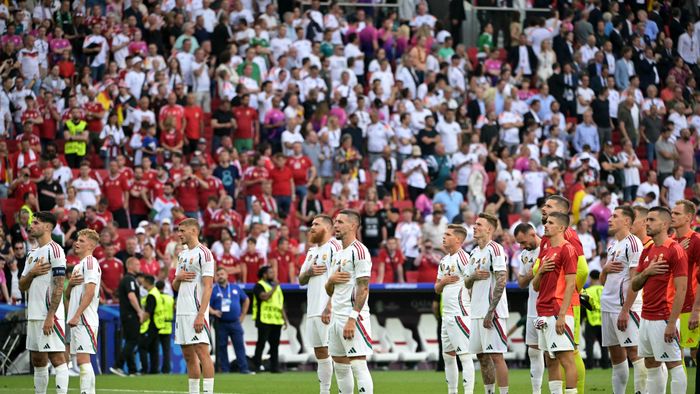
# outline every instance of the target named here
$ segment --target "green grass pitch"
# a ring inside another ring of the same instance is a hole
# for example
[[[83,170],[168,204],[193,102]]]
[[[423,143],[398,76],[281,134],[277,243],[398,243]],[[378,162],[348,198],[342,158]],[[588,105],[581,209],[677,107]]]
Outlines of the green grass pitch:
[[[318,392],[317,378],[314,372],[287,372],[280,374],[265,373],[252,376],[244,376],[236,374],[217,374],[215,384],[215,393],[238,393],[242,394],[253,393],[311,393]],[[447,392],[443,373],[428,371],[373,371],[374,391],[378,394],[427,394]],[[121,393],[164,394],[187,393],[187,375],[158,375],[122,378],[112,375],[97,375],[97,393]],[[594,369],[587,372],[586,393],[612,393],[611,384],[611,370]],[[28,376],[0,377],[0,392],[11,393],[33,393],[33,377]],[[510,370],[510,381],[509,388],[511,393],[531,393],[528,369]],[[688,369],[688,393],[695,393],[695,369]],[[70,393],[78,392],[79,378],[70,378]],[[476,393],[484,393],[479,371],[476,371],[477,377]],[[633,393],[632,381],[633,375],[631,372],[627,393]],[[52,377],[47,393],[54,392]],[[334,380],[331,393],[338,393]],[[548,392],[545,380],[543,394]]]

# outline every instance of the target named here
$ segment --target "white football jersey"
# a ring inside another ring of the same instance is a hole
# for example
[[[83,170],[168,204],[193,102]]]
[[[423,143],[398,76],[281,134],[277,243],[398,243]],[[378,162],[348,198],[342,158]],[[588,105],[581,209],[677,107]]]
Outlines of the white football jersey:
[[[507,272],[506,254],[502,246],[494,241],[490,241],[482,250],[477,244],[471,253],[468,270],[468,274],[471,275],[478,269],[489,272],[491,276],[487,279],[475,281],[472,288],[472,294],[478,295],[478,297],[474,297],[472,303],[472,318],[484,318],[488,311],[496,281],[496,277],[495,273],[500,271]],[[502,318],[507,318],[509,315],[506,293],[504,289],[495,311],[495,317]]]
[[[99,323],[98,309],[99,303],[99,297],[101,282],[101,271],[98,260],[91,255],[89,255],[84,258],[74,267],[73,272],[79,272],[83,278],[83,284],[73,287],[70,294],[70,298],[68,310],[68,319],[72,319],[75,315],[78,309],[87,284],[91,283],[95,284],[95,288],[94,295],[90,303],[81,315],[79,324],[91,327],[98,327]]]
[[[203,285],[203,277],[214,277],[215,264],[213,256],[210,250],[201,244],[200,244],[194,248],[182,251],[178,257],[178,262],[176,270],[176,276],[181,271],[193,272],[197,274],[194,280],[181,282],[177,296],[176,312],[177,316],[197,315],[201,304]],[[205,311],[205,315],[209,312]]]
[[[63,248],[55,242],[51,241],[45,245],[34,249],[28,254],[22,276],[26,276],[39,261],[43,257],[45,261],[51,263],[51,268],[47,274],[34,277],[30,286],[28,293],[27,305],[28,311],[28,320],[43,320],[46,318],[50,304],[51,294],[53,290],[53,281],[54,275],[61,276],[65,276],[66,268],[66,260]],[[65,313],[63,301],[62,296],[54,317],[60,320],[65,320]]]
[[[357,240],[334,255],[333,260],[331,273],[339,270],[343,272],[347,272],[351,274],[349,282],[335,285],[333,295],[331,298],[333,318],[339,320],[346,320],[353,309],[355,301],[354,299],[356,280],[363,277],[370,278],[371,275],[372,265],[370,254],[366,246]],[[364,318],[369,318],[369,298],[366,303],[362,306],[361,313]]]
[[[643,245],[640,239],[632,234],[630,234],[622,240],[612,239],[607,250],[608,262],[620,262],[623,266],[623,270],[618,273],[608,273],[601,297],[601,312],[619,313],[625,301],[630,283],[630,269],[634,269],[638,266],[640,257],[643,250]],[[641,312],[642,304],[641,292],[638,292],[637,297],[632,305],[631,310],[637,312]]]
[[[471,305],[471,301],[469,292],[465,285],[464,280],[468,275],[468,262],[469,256],[461,247],[458,252],[454,254],[444,256],[441,261],[438,269],[437,280],[442,280],[442,278],[449,275],[458,276],[460,280],[454,283],[446,285],[443,289],[442,294],[442,313],[444,317],[463,316],[469,316]]]
[[[313,247],[308,250],[305,261],[301,268],[300,272],[304,272],[310,269],[312,265],[324,265],[327,270],[325,274],[309,277],[307,293],[307,317],[321,316],[328,303],[329,297],[325,290],[325,285],[330,275],[333,257],[337,254],[342,247],[338,240],[331,238],[328,242],[318,247]]]
[[[519,275],[526,275],[531,270],[535,263],[541,249],[538,247],[534,250],[523,250],[520,255],[520,260]],[[528,297],[527,312],[527,317],[537,317],[536,304],[537,302],[538,292],[534,290],[532,282],[530,282],[528,289],[529,293]]]

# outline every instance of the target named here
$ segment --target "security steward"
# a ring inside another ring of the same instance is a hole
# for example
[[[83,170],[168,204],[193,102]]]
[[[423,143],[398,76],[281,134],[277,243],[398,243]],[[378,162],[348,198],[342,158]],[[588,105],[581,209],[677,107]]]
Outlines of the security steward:
[[[158,331],[160,345],[163,356],[161,373],[168,374],[171,372],[170,356],[175,306],[174,296],[164,293],[165,283],[162,281],[157,281],[156,285],[161,297],[163,318],[164,324]]]
[[[123,377],[128,375],[122,368],[126,361],[128,369],[128,373],[133,375],[137,373],[136,365],[134,357],[136,349],[139,343],[139,326],[145,317],[139,301],[139,285],[136,276],[140,269],[140,259],[133,257],[126,259],[126,273],[120,281],[117,292],[118,292],[121,326],[121,336],[125,341],[124,346],[118,356],[115,367],[110,368],[110,372]]]
[[[244,338],[244,332],[241,324],[245,318],[250,304],[250,300],[245,293],[238,285],[228,282],[228,274],[223,267],[219,267],[216,272],[216,283],[213,287],[210,302],[210,314],[216,317],[214,321],[216,337],[216,360],[218,369],[222,372],[230,372],[230,365],[227,348],[229,339],[233,342],[239,372],[243,374],[251,374],[246,358]]]
[[[262,355],[266,342],[269,343],[270,365],[270,372],[275,373],[279,373],[279,345],[281,332],[282,328],[286,328],[288,322],[286,312],[284,308],[284,297],[279,284],[274,281],[275,275],[274,269],[270,266],[264,266],[259,269],[258,274],[259,280],[253,290],[254,295],[253,306],[253,319],[256,320],[256,326],[258,329],[258,337],[255,350],[254,361],[256,367],[258,371],[262,371]]]
[[[141,335],[139,349],[141,364],[143,373],[157,374],[159,370],[159,331],[165,324],[161,294],[155,286],[155,278],[151,275],[140,275],[139,279],[143,288],[147,291],[147,295],[141,299],[141,303],[145,313],[145,318],[140,328]]]
[[[87,130],[87,122],[81,119],[79,109],[73,108],[71,111],[71,117],[65,122],[64,131],[64,137],[65,141],[64,150],[66,160],[70,168],[76,169],[80,167],[80,164],[86,155],[87,149],[87,142],[89,138],[89,134]]]

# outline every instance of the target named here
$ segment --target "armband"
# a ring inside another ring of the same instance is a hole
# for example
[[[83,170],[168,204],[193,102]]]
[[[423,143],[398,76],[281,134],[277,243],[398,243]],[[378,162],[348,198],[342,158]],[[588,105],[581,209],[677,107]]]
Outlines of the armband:
[[[53,268],[52,269],[52,274],[54,277],[57,276],[65,276],[66,274],[66,268],[64,267],[55,267]]]

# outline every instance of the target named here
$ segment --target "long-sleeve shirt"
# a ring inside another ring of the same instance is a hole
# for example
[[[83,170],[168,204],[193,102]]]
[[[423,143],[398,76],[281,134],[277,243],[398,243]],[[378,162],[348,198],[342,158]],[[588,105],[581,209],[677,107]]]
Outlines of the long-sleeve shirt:
[[[691,64],[696,64],[698,57],[698,46],[693,37],[688,34],[689,33],[685,33],[679,37],[678,46],[678,52],[685,62]]]
[[[599,152],[600,150],[599,138],[597,128],[595,124],[588,125],[584,123],[580,123],[576,128],[574,136],[573,143],[575,150],[579,153],[583,151],[583,146],[588,144],[593,152]]]

